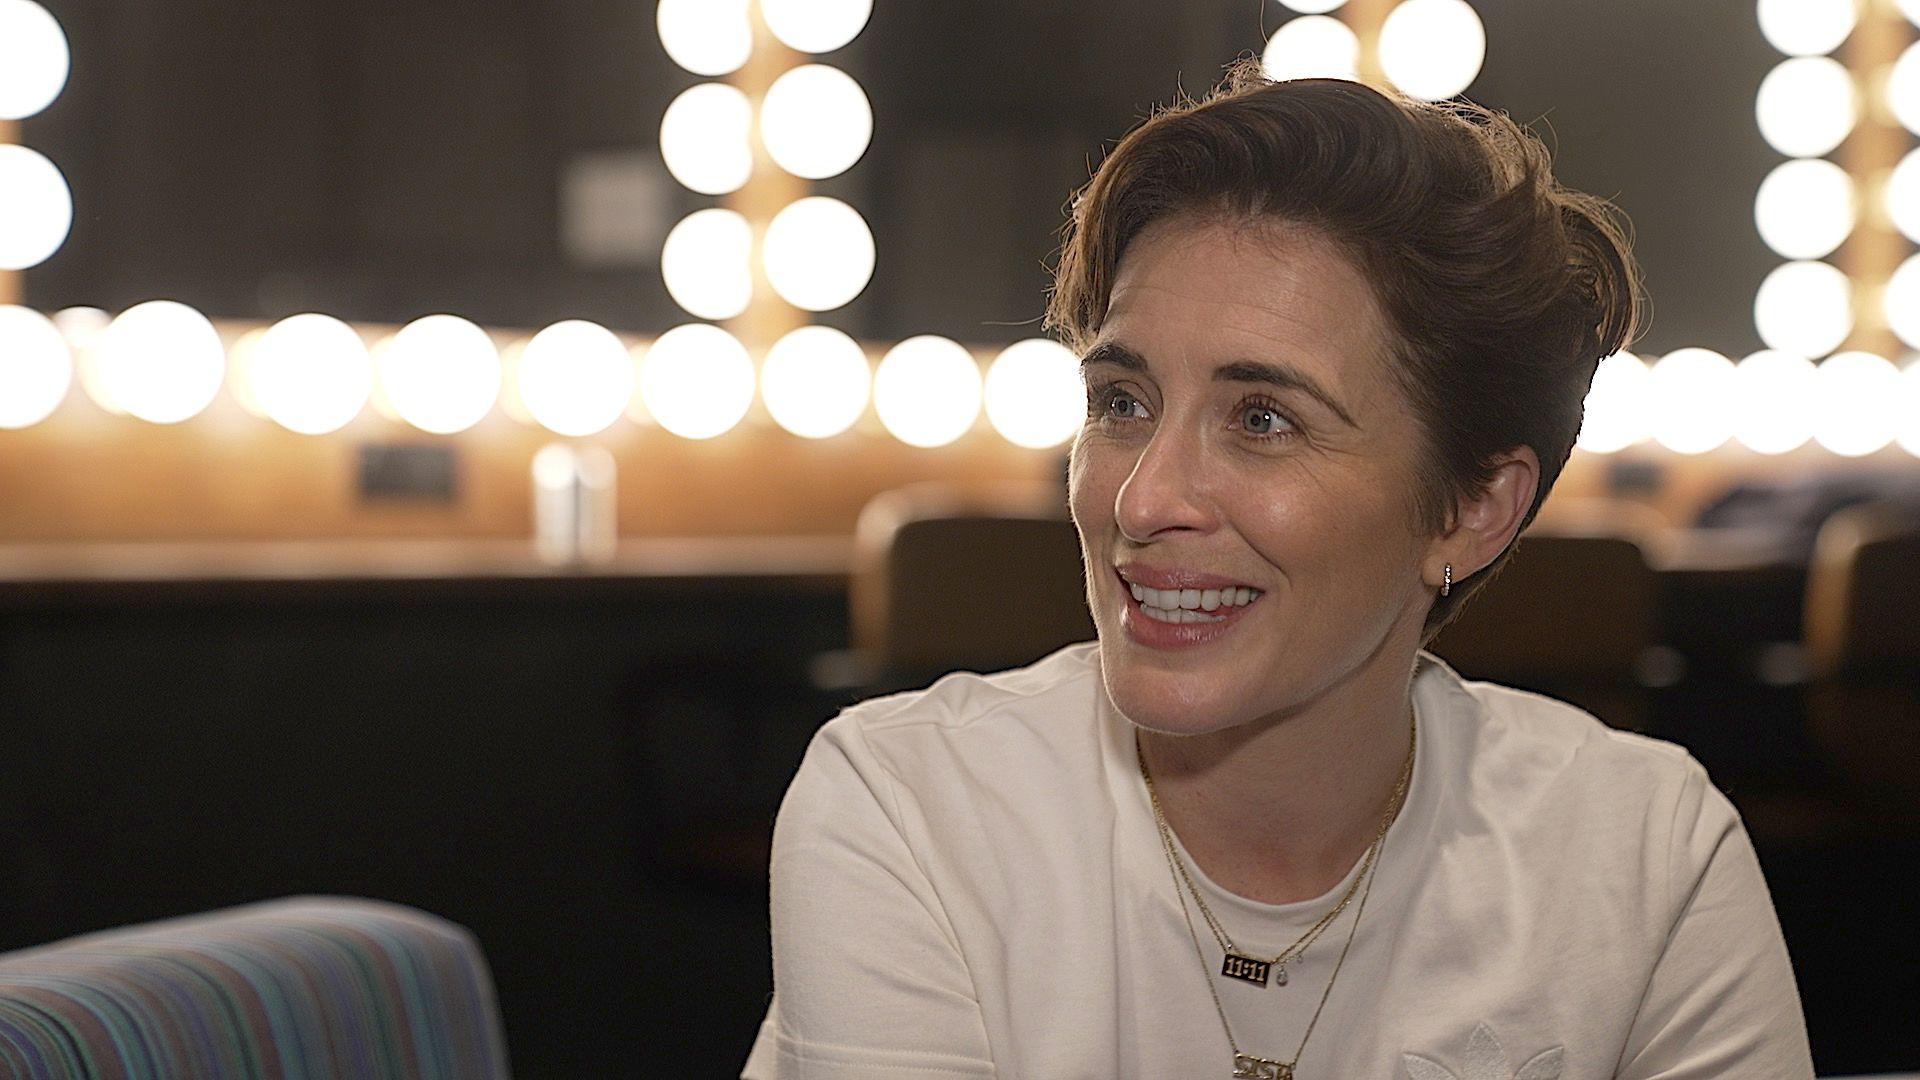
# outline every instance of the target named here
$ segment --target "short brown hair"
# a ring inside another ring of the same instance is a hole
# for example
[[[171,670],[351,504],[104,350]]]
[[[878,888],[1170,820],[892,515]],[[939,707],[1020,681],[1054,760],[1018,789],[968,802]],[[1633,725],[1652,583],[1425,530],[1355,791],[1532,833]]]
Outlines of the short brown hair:
[[[1537,137],[1504,115],[1463,100],[1431,103],[1340,79],[1270,80],[1245,59],[1203,100],[1182,99],[1142,121],[1118,144],[1072,201],[1045,321],[1074,348],[1085,350],[1100,331],[1121,257],[1132,240],[1156,220],[1187,214],[1276,219],[1317,229],[1352,255],[1390,319],[1398,380],[1416,409],[1426,449],[1411,496],[1416,519],[1429,536],[1450,527],[1462,498],[1485,490],[1497,455],[1522,445],[1533,447],[1542,465],[1539,486],[1520,529],[1531,522],[1572,452],[1596,364],[1634,339],[1644,308],[1626,218],[1606,200],[1563,187],[1551,175],[1549,152]],[[1511,544],[1493,562],[1436,601],[1425,622],[1424,645],[1512,554]]]

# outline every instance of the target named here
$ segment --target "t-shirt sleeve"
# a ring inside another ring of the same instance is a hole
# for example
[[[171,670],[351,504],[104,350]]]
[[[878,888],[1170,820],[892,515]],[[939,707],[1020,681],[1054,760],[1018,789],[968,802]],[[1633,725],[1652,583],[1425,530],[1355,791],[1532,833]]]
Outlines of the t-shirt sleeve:
[[[868,750],[857,726],[832,722],[816,734],[783,800],[775,825],[770,870],[770,906],[774,995],[742,1080],[881,1080],[885,1078],[992,1077],[994,1069],[974,984],[943,907],[899,827],[893,778]]]
[[[1803,1013],[1782,931],[1753,846],[1735,808],[1711,782],[1704,768],[1689,756],[1687,774],[1674,807],[1668,888],[1669,910],[1675,912],[1664,950],[1654,969],[1626,1043],[1618,1075],[1621,1080],[1691,1080],[1735,1076],[1757,1080],[1809,1080],[1814,1074]]]

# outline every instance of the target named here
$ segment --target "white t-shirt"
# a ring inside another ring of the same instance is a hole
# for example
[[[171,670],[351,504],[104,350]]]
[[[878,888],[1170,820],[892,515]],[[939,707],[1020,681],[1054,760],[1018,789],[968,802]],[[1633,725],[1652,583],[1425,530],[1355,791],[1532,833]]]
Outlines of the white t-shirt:
[[[903,1077],[1150,1078],[1230,1077],[1232,1053],[1206,982],[1212,980],[1243,1052],[1290,1061],[1352,927],[1353,905],[1290,967],[1288,985],[1260,987],[1220,976],[1221,951],[1195,910],[1206,969],[1196,955],[1135,758],[1133,726],[1111,703],[1101,678],[1097,642],[1083,642],[1005,673],[951,673],[929,687],[854,704],[817,732],[778,812],[770,871],[774,997],[742,1075],[749,1080],[896,1080]],[[1808,1078],[1814,1076],[1799,997],[1769,893],[1738,813],[1682,747],[1611,728],[1566,702],[1462,677],[1423,651],[1412,684],[1419,740],[1408,801],[1389,831],[1352,948],[1296,1069],[1300,1080],[1572,1080],[1576,1078]],[[1336,902],[1361,866],[1321,898],[1276,906],[1243,899],[1208,880],[1180,853],[1233,941],[1251,954],[1277,955]]]

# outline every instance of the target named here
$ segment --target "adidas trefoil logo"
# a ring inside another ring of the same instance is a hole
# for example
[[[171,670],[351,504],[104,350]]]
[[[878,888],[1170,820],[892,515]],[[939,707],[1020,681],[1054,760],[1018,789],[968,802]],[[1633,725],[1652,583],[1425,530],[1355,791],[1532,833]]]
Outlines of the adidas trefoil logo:
[[[1457,1073],[1430,1059],[1414,1053],[1403,1053],[1403,1063],[1411,1080],[1560,1080],[1565,1048],[1556,1046],[1538,1054],[1515,1071],[1509,1071],[1507,1057],[1496,1035],[1486,1022],[1476,1025],[1467,1042],[1464,1071]]]

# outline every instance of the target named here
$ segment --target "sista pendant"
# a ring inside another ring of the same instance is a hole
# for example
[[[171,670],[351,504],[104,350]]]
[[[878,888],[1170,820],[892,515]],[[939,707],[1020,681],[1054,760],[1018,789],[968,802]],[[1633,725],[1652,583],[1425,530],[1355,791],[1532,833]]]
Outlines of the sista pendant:
[[[1290,1064],[1243,1053],[1236,1053],[1234,1061],[1234,1070],[1232,1077],[1236,1080],[1293,1080],[1293,1070]]]

